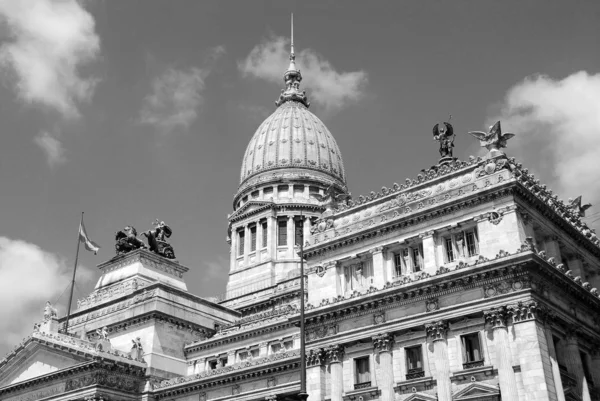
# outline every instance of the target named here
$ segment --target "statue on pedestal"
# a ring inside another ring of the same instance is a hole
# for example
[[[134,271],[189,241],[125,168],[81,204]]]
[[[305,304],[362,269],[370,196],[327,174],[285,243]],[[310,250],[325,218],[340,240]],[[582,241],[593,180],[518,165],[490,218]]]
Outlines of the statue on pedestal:
[[[47,301],[47,302],[44,309],[44,321],[50,320],[51,318],[56,317],[57,317],[57,312],[56,308],[54,308],[50,302],[51,301]]]
[[[130,353],[130,355],[133,359],[138,360],[142,360],[143,358],[143,352],[144,354],[143,348],[140,337],[137,337],[134,341],[132,338],[132,342],[133,344]]]
[[[166,240],[168,238],[172,235],[172,231],[170,227],[163,222],[156,219],[153,223],[155,228],[142,233],[147,237],[148,245],[149,249],[154,252],[166,258],[171,259],[175,259],[174,251],[172,247]]]
[[[116,242],[115,247],[117,255],[124,254],[137,249],[142,248],[146,248],[144,242],[137,238],[137,233],[136,229],[132,226],[127,226],[122,230],[117,231],[115,238]]]
[[[589,204],[586,204],[582,205],[582,197],[581,195],[574,199],[569,198],[568,201],[568,207],[571,211],[572,214],[577,217],[585,217],[585,213],[587,209],[588,209],[593,205]]]
[[[351,198],[351,194],[347,190],[345,186],[342,188],[342,192],[336,190],[335,186],[332,184],[324,191],[324,195],[315,194],[314,197],[318,202],[326,203],[326,212],[338,207],[338,204],[347,200]]]
[[[453,127],[450,123],[446,122],[442,122],[437,124],[433,127],[433,137],[435,141],[439,142],[440,147],[439,149],[440,157],[441,155],[440,163],[448,162],[453,160],[453,152],[455,136],[453,131]]]

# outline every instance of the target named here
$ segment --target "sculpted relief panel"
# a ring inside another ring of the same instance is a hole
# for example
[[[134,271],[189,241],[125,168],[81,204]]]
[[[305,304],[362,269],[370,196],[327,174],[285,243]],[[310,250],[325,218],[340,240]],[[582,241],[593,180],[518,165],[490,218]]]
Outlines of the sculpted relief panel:
[[[497,174],[489,175],[483,167],[441,183],[409,193],[402,193],[381,204],[376,204],[364,210],[357,211],[353,214],[338,218],[328,225],[328,229],[316,230],[311,238],[312,244],[317,244],[332,238],[343,236],[353,232],[358,232],[364,229],[382,224],[421,209],[428,209],[435,206],[471,193],[480,191],[485,188],[500,184],[510,179],[510,172],[506,170],[498,170]],[[498,167],[496,165],[491,172],[495,172]]]

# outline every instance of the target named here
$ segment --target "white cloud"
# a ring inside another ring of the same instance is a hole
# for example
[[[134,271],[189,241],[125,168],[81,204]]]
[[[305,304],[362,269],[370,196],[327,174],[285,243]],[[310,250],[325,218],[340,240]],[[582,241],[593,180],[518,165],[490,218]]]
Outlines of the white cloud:
[[[56,255],[45,251],[36,245],[20,240],[15,240],[0,236],[0,301],[0,334],[0,345],[11,347],[19,343],[21,339],[32,331],[33,323],[41,321],[43,315],[43,311],[46,301],[55,302],[69,283],[71,274],[64,261]],[[79,267],[78,272],[78,281],[81,285],[92,277],[88,269]],[[64,315],[66,311],[64,307],[59,307],[59,316]],[[69,291],[66,291],[61,299],[64,303]]]
[[[328,111],[341,109],[349,103],[356,101],[361,98],[368,79],[367,73],[363,70],[351,72],[339,72],[334,69],[330,62],[324,59],[312,49],[305,49],[296,55],[297,66],[302,72],[305,84],[310,93],[309,100],[320,104]],[[238,67],[244,76],[259,78],[276,83],[283,84],[283,75],[289,64],[289,51],[288,40],[283,37],[273,37],[255,46],[244,60],[238,63]]]
[[[600,74],[591,74],[581,71],[560,80],[556,80],[543,75],[531,77],[516,85],[508,91],[499,117],[502,121],[504,131],[514,132],[517,136],[509,144],[508,153],[518,155],[522,163],[532,171],[544,182],[549,183],[553,190],[565,200],[582,194],[584,203],[591,202],[596,206],[588,211],[588,215],[600,210],[600,180],[598,180],[598,166],[600,159]]]
[[[19,97],[25,102],[43,105],[59,112],[66,118],[79,117],[78,102],[90,100],[97,80],[91,78],[84,78],[79,70],[95,59],[100,50],[100,40],[95,31],[94,17],[82,7],[80,2],[73,0],[0,0],[0,23],[6,27],[9,33],[9,39],[0,47],[0,68],[15,76],[15,89]]]
[[[140,115],[140,122],[155,126],[164,132],[171,132],[177,127],[188,129],[197,118],[198,108],[203,101],[202,92],[205,86],[205,80],[207,72],[197,68],[191,68],[186,71],[170,68],[154,80],[152,93],[146,97]]]
[[[66,162],[65,151],[63,146],[61,142],[57,139],[52,136],[46,131],[41,131],[34,139],[34,143],[38,145],[44,152],[47,158],[47,161],[50,167],[54,167],[59,164]]]

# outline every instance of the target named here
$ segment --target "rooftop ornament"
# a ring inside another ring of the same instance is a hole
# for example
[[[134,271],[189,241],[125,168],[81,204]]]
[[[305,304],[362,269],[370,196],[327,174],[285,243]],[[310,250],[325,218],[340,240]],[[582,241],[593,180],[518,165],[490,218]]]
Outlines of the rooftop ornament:
[[[440,157],[439,164],[445,164],[454,161],[453,152],[455,136],[453,130],[453,126],[448,122],[442,122],[437,124],[433,128],[433,137],[435,141],[439,142],[439,146]]]
[[[488,149],[488,157],[495,157],[505,154],[500,149],[507,147],[507,141],[511,138],[515,136],[515,134],[509,133],[502,134],[501,126],[501,122],[497,121],[493,126],[490,126],[488,133],[477,131],[470,131],[469,134],[480,140],[480,146]]]
[[[585,217],[585,211],[591,207],[593,205],[589,204],[586,204],[582,205],[582,197],[581,195],[574,199],[569,198],[568,201],[569,205],[568,206],[572,213],[577,217]]]
[[[291,31],[291,40],[290,57],[289,55],[290,63],[288,68],[284,75],[284,80],[286,88],[282,90],[279,98],[275,103],[277,107],[289,101],[295,101],[300,103],[309,108],[310,104],[305,91],[300,91],[300,83],[302,80],[302,76],[300,70],[296,68],[294,48],[293,25],[293,18],[292,16]]]
[[[159,255],[168,259],[175,259],[173,247],[166,241],[172,234],[171,228],[162,221],[157,219],[153,222],[154,228],[141,233],[147,238],[148,246],[144,242],[137,237],[137,230],[132,226],[127,226],[123,229],[116,232],[115,238],[116,242],[115,247],[117,255],[122,255],[140,248],[149,250]]]

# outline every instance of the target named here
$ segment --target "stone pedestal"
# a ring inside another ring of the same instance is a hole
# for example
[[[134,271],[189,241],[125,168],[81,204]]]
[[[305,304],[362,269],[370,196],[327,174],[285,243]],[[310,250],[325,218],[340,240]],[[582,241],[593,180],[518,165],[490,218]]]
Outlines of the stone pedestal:
[[[395,398],[394,386],[393,369],[392,351],[394,340],[393,336],[387,332],[373,337],[372,339],[375,352],[379,353],[379,373],[380,371],[379,385],[381,392],[381,401],[393,401]]]
[[[448,353],[448,346],[446,337],[448,329],[448,323],[445,321],[439,321],[425,326],[428,337],[433,341],[434,354],[436,371],[436,375],[438,399],[440,401],[452,401],[452,389],[450,377],[450,367]]]
[[[519,401],[516,379],[513,368],[511,350],[508,337],[508,332],[506,324],[509,315],[505,307],[501,307],[484,312],[486,322],[490,324],[493,335],[496,358],[498,369],[499,384],[503,401]]]
[[[339,345],[329,346],[326,351],[330,366],[331,380],[331,401],[342,401],[343,389],[343,374],[342,363],[343,355],[344,351],[343,346]]]

